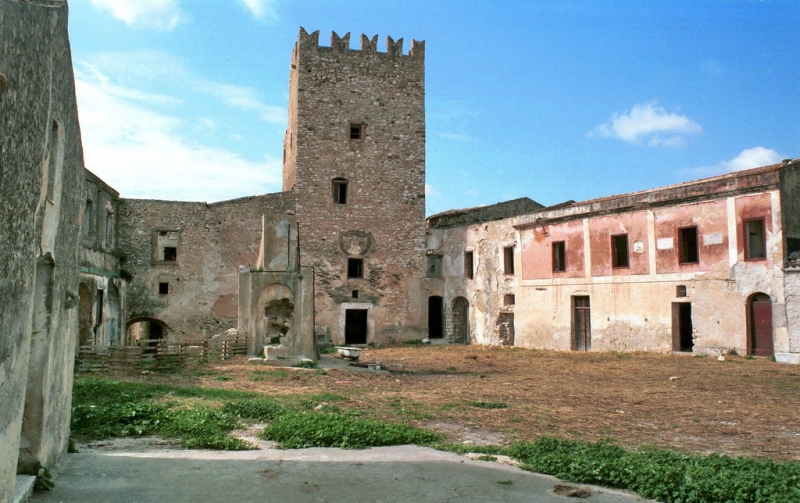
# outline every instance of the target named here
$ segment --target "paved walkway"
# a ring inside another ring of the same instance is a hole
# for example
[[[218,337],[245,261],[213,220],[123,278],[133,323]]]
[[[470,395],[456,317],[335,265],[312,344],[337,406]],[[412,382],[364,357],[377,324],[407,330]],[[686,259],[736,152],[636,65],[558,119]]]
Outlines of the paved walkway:
[[[628,493],[585,485],[564,483],[552,477],[529,473],[507,464],[469,459],[463,456],[415,446],[401,446],[357,450],[323,449],[283,450],[264,448],[254,451],[197,451],[177,449],[160,440],[152,439],[118,439],[93,448],[83,447],[80,453],[67,455],[57,471],[54,491],[35,494],[30,501],[71,503],[230,502],[443,502],[456,503],[479,502],[593,502],[616,503],[644,501]],[[562,496],[553,492],[557,485],[588,489],[591,494],[584,498]]]

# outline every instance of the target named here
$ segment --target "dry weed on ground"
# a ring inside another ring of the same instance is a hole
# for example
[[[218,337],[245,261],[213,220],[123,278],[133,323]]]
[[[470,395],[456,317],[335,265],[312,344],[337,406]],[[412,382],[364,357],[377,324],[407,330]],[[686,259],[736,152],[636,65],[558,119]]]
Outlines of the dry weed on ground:
[[[543,435],[591,441],[609,439],[628,449],[649,445],[697,453],[715,453],[800,461],[800,369],[766,360],[731,356],[724,361],[680,355],[596,353],[574,353],[473,346],[406,346],[368,350],[362,353],[361,362],[379,361],[391,372],[383,373],[331,369],[327,371],[272,367],[250,364],[244,357],[188,368],[181,373],[111,374],[125,380],[255,391],[276,396],[328,394],[335,407],[360,409],[362,416],[408,423],[443,433],[449,440],[500,443],[534,439]]]

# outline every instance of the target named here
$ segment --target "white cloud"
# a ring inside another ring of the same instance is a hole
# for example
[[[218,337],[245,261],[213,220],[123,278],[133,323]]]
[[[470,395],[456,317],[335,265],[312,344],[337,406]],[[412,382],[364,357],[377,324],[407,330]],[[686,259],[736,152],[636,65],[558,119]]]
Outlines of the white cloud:
[[[276,123],[281,123],[285,121],[286,117],[286,111],[281,107],[268,105],[260,101],[258,92],[254,89],[250,87],[219,83],[211,81],[203,81],[198,83],[197,89],[201,91],[216,97],[228,105],[242,110],[252,112],[258,115],[265,121]]]
[[[98,72],[86,74],[76,70],[76,86],[86,166],[126,197],[178,200],[213,201],[281,190],[281,160],[266,158],[256,163],[224,148],[206,145],[182,136],[180,132],[186,124],[182,119],[151,110],[131,96],[138,96],[136,89],[120,91],[120,87],[111,85]]]
[[[266,17],[277,19],[277,15],[270,4],[272,3],[271,0],[240,0],[255,17],[259,19],[263,19]]]
[[[425,192],[426,196],[437,196],[441,194],[431,185],[427,183],[425,185]]]
[[[784,156],[773,150],[760,146],[742,150],[735,158],[712,165],[680,170],[679,173],[693,177],[701,177],[712,176],[730,172],[737,171],[759,167],[780,163]]]
[[[465,142],[476,141],[468,135],[464,134],[456,133],[436,132],[435,134],[439,137],[443,139],[457,141],[461,142]]]
[[[168,54],[156,51],[105,53],[94,55],[90,63],[81,63],[82,68],[93,73],[95,78],[104,79],[109,86],[105,89],[123,98],[121,92],[132,93],[140,92],[126,87],[113,92],[110,87],[109,79],[101,70],[122,80],[133,81],[132,75],[139,80],[144,79],[175,84],[213,97],[234,108],[255,114],[263,120],[271,123],[286,124],[287,113],[284,107],[269,105],[262,101],[258,91],[251,87],[217,82],[202,78],[186,68],[183,61]],[[161,95],[147,95],[153,102]]]
[[[684,144],[687,136],[699,134],[702,130],[701,126],[686,116],[670,113],[654,101],[649,103],[637,104],[626,114],[615,113],[609,122],[599,125],[589,133],[589,137],[614,137],[631,143],[658,146],[676,147]]]
[[[141,26],[161,30],[172,30],[185,16],[179,7],[177,0],[90,0],[93,6],[110,11],[113,16],[132,26]]]

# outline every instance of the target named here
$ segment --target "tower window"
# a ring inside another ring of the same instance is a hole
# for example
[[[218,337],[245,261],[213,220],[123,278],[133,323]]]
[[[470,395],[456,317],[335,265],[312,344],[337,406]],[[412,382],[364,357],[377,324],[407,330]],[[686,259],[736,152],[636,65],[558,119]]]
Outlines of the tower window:
[[[169,283],[165,282],[159,282],[158,286],[159,294],[161,295],[165,295],[169,294]]]
[[[347,204],[348,182],[346,179],[341,178],[337,178],[332,180],[332,190],[333,200],[335,204]]]
[[[616,268],[622,268],[629,267],[628,242],[628,237],[626,233],[621,235],[616,235],[611,237],[612,241],[612,266]]]
[[[357,258],[348,258],[347,275],[348,278],[363,278],[363,259]]]
[[[698,242],[698,230],[696,226],[679,229],[679,247],[680,255],[679,260],[680,264],[685,264],[698,263],[699,259]]]
[[[163,247],[163,261],[172,262],[177,261],[177,247]]]
[[[363,139],[364,125],[362,124],[350,123],[350,134],[349,138],[352,140],[358,140]]]

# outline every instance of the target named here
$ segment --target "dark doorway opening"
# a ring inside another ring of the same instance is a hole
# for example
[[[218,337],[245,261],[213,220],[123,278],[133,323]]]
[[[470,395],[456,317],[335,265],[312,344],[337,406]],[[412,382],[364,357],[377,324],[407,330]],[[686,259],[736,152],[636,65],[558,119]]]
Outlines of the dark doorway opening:
[[[694,347],[693,337],[692,314],[691,303],[687,302],[673,303],[672,310],[673,351],[692,352]]]
[[[748,340],[749,344],[748,353],[752,355],[769,357],[774,355],[773,333],[772,320],[772,304],[769,296],[762,293],[756,293],[750,299],[748,308]]]
[[[367,344],[367,332],[368,310],[364,309],[347,309],[345,315],[345,344]]]
[[[428,325],[429,333],[428,337],[431,339],[438,339],[443,337],[443,298],[439,296],[429,296],[428,317]]]
[[[573,301],[573,350],[580,351],[591,351],[591,332],[590,299],[588,296],[574,296]]]

